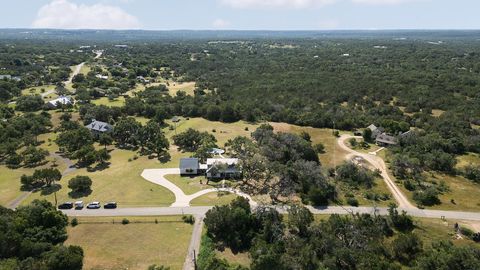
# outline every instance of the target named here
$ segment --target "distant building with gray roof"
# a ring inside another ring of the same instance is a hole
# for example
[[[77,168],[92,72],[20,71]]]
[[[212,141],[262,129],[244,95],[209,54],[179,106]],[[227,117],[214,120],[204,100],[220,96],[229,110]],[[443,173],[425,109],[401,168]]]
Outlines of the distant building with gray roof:
[[[98,135],[105,133],[109,133],[113,131],[113,126],[105,122],[95,120],[94,118],[91,123],[85,126],[96,136],[100,136]]]

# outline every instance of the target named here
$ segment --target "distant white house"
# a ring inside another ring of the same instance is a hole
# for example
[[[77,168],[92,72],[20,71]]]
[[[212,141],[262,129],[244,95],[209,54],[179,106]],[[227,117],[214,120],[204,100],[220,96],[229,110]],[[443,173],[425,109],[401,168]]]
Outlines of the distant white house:
[[[118,45],[114,45],[114,47],[119,48],[128,48],[128,45],[120,44],[116,44]]]
[[[13,77],[10,75],[0,75],[0,80],[6,79],[9,80]]]
[[[107,80],[109,79],[109,77],[105,75],[97,74],[95,77],[100,79]]]
[[[238,176],[241,172],[238,166],[239,160],[236,158],[208,158],[207,161],[206,178],[234,178]]]
[[[69,96],[61,96],[56,99],[50,101],[46,103],[47,108],[51,109],[55,109],[56,108],[60,105],[73,105],[73,99]]]
[[[150,80],[145,78],[146,77],[141,76],[137,76],[137,80],[142,83],[146,83],[146,84],[150,83]]]

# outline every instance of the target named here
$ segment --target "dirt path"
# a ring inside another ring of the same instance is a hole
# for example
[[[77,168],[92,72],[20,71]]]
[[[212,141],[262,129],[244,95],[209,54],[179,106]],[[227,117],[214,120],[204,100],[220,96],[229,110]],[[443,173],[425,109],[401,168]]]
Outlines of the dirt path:
[[[347,159],[353,158],[354,156],[358,156],[362,158],[372,165],[381,172],[381,175],[398,204],[399,208],[410,209],[418,209],[413,205],[412,205],[400,189],[396,185],[389,175],[386,165],[383,159],[375,155],[362,153],[357,151],[353,150],[346,145],[346,140],[353,138],[362,138],[359,136],[354,136],[343,134],[338,140],[338,146],[349,153]]]

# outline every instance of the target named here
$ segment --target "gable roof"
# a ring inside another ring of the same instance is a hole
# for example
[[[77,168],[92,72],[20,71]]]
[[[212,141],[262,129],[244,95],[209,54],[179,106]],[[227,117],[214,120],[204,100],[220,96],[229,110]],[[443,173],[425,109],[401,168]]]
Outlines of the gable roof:
[[[398,142],[396,137],[383,133],[384,134],[379,134],[376,139],[376,141],[382,143],[389,144],[394,145],[392,144],[397,144]]]
[[[92,121],[92,122],[85,127],[88,128],[88,129],[100,132],[107,132],[112,130],[113,128],[113,126],[107,123],[101,121],[93,120]]]
[[[235,165],[237,164],[239,160],[236,158],[208,158],[207,161],[207,165],[220,164],[226,164],[230,166]]]
[[[49,104],[54,106],[55,108],[57,105],[57,103],[60,103],[64,105],[71,104],[72,104],[72,98],[68,96],[60,96],[59,98],[52,100],[48,102]]]
[[[199,162],[198,158],[181,158],[180,161],[180,169],[189,169],[198,170],[199,168]]]

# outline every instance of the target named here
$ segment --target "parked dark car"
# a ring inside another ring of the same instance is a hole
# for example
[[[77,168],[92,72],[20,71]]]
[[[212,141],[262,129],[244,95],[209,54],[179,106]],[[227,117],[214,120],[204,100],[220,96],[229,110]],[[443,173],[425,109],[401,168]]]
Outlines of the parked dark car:
[[[67,202],[60,204],[58,207],[58,209],[72,209],[73,207],[73,203],[71,202]]]
[[[107,202],[109,203],[105,203],[104,206],[105,209],[113,209],[117,208],[117,203],[115,202]]]

